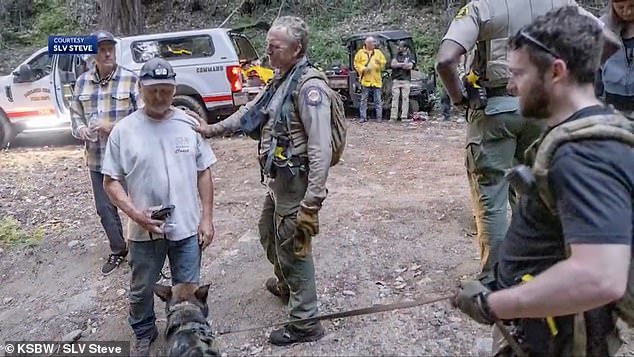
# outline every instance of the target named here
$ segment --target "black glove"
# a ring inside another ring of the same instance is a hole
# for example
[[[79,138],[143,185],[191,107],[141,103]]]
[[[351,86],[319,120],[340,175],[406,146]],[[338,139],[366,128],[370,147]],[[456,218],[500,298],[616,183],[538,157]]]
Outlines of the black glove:
[[[461,285],[455,295],[451,300],[452,307],[456,307],[476,321],[482,324],[491,325],[498,319],[495,316],[490,310],[486,300],[488,295],[491,291],[479,281],[475,280],[461,283]]]

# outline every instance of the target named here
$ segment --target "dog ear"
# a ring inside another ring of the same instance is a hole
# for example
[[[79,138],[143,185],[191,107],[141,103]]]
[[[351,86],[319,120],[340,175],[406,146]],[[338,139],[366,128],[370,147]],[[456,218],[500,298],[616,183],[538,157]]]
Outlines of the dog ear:
[[[210,287],[211,284],[208,284],[201,286],[195,291],[195,295],[198,300],[204,304],[206,304],[206,302],[208,295],[208,291]]]
[[[158,284],[155,284],[154,288],[154,292],[161,300],[165,302],[169,302],[172,296],[172,292],[171,287]]]

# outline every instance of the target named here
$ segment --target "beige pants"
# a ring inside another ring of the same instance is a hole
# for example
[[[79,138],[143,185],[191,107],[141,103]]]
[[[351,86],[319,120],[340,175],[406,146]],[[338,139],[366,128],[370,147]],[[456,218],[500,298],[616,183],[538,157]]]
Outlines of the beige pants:
[[[401,98],[401,119],[406,119],[408,116],[409,105],[410,81],[408,80],[394,80],[392,87],[392,101],[390,119],[395,121],[398,117],[398,109],[399,95]]]

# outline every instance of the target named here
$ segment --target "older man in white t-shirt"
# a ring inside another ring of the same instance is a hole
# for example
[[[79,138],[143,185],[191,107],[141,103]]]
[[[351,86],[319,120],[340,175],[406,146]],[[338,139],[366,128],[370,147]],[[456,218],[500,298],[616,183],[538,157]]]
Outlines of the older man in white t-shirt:
[[[175,74],[170,64],[163,59],[155,58],[143,64],[140,75],[141,93],[145,106],[118,122],[109,136],[103,163],[104,187],[111,201],[130,217],[127,238],[129,242],[129,263],[131,268],[130,305],[129,322],[136,336],[136,355],[147,355],[150,345],[158,334],[155,323],[153,288],[166,258],[169,257],[172,283],[199,283],[200,253],[213,240],[213,184],[210,166],[217,162],[213,151],[200,135],[190,128],[198,122],[172,105],[175,88]],[[151,212],[173,206],[170,216],[163,220],[151,219]],[[122,180],[127,186],[127,194],[122,185]]]

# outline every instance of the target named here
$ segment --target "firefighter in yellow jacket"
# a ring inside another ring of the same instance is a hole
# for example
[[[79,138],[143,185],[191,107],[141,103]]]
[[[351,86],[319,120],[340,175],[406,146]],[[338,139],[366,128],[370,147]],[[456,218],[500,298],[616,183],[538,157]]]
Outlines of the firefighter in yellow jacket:
[[[376,40],[372,37],[367,37],[364,42],[364,47],[357,52],[354,59],[354,67],[358,74],[362,91],[360,107],[360,122],[367,122],[367,108],[368,96],[372,93],[376,112],[376,117],[378,121],[382,121],[382,103],[381,94],[382,82],[381,73],[385,66],[386,62],[385,56],[376,46]]]

